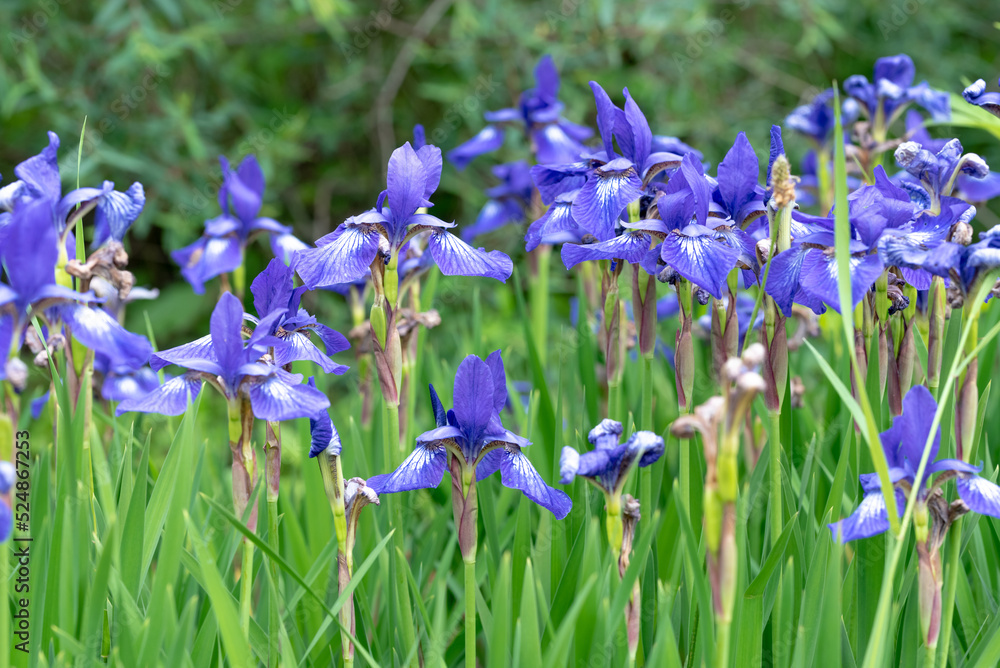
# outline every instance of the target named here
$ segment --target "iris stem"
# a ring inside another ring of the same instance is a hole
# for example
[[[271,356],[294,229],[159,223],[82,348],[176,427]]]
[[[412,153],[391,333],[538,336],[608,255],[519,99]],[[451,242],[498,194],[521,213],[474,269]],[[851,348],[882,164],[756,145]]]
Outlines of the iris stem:
[[[243,538],[243,555],[241,567],[240,588],[240,617],[241,627],[245,639],[249,640],[250,621],[251,613],[251,604],[253,584],[253,556],[254,548],[253,543],[246,538]]]
[[[939,636],[939,646],[938,653],[940,660],[937,664],[943,668],[947,666],[949,648],[953,619],[958,570],[961,564],[960,560],[963,524],[963,518],[959,517],[953,522],[948,532],[948,549],[945,568],[945,581],[942,602],[942,615]],[[932,662],[924,665],[935,666]]]
[[[280,622],[279,609],[277,597],[279,588],[278,581],[278,572],[277,565],[273,560],[269,560],[269,573],[272,580],[275,599],[270,602],[269,609],[269,657],[270,665],[278,666],[279,641],[279,628]],[[278,524],[278,506],[277,499],[267,499],[268,525],[268,545],[275,553],[279,553]]]
[[[476,584],[475,561],[465,561],[465,662],[466,668],[476,668]]]
[[[716,643],[715,667],[719,668],[727,668],[730,639],[731,622],[723,619],[717,615],[716,620],[716,630],[717,632]],[[774,604],[777,605],[777,597]]]
[[[395,567],[397,601],[400,623],[400,632],[403,645],[403,655],[408,656],[415,643],[415,637],[407,578],[402,565]],[[384,437],[384,455],[387,466],[391,469],[395,469],[403,459],[397,455],[400,451],[399,426],[399,405],[386,402],[386,425]],[[392,524],[397,530],[394,535],[393,542],[397,550],[390,551],[390,559],[395,559],[397,553],[406,554],[403,540],[404,532],[401,503],[399,499],[392,498],[390,502]]]
[[[780,433],[780,411],[769,411],[770,429],[768,449],[769,453],[770,499],[770,531],[772,548],[776,545],[782,532],[783,515],[782,510],[782,485],[780,456],[781,452]],[[781,591],[781,564],[779,563],[777,575],[778,579],[778,594],[775,598],[772,611],[772,633],[773,649],[776,665],[783,665],[780,651],[784,646],[785,639],[781,637],[783,626],[783,615]]]
[[[652,378],[653,374],[652,365],[652,356],[643,356],[641,370],[642,392],[642,405],[641,428],[655,433],[653,422],[653,414],[652,405],[653,395]],[[652,496],[652,474],[649,466],[644,469],[640,467],[640,491],[641,517],[652,517],[651,510],[653,501]]]
[[[532,283],[530,295],[531,307],[532,332],[542,365],[546,364],[547,352],[547,341],[549,310],[549,281],[551,252],[552,246],[545,244],[541,244],[535,253],[537,261],[537,275]]]

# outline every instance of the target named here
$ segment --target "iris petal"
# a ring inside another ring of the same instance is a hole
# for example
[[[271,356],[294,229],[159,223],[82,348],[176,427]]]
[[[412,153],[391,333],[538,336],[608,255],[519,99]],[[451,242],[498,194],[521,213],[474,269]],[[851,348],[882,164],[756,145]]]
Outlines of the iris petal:
[[[489,277],[505,283],[513,271],[513,263],[507,255],[499,251],[486,252],[483,248],[477,249],[473,248],[451,233],[438,229],[431,232],[428,242],[428,250],[443,274],[449,276],[459,275]]]
[[[447,451],[443,446],[437,445],[425,446],[419,444],[397,469],[391,473],[377,475],[368,479],[367,486],[374,490],[379,494],[392,493],[422,489],[429,489],[438,487],[447,468]]]
[[[681,275],[719,299],[722,295],[722,287],[726,282],[729,273],[735,265],[738,258],[738,252],[727,244],[715,239],[712,231],[697,225],[688,225],[683,231],[669,235],[661,245],[661,258]]]
[[[627,205],[640,197],[642,190],[642,182],[637,173],[635,166],[624,158],[619,158],[595,169],[593,174],[581,189],[573,204],[573,214],[579,225],[603,242],[614,236],[615,228],[621,214]]]
[[[956,482],[957,490],[961,498],[972,511],[985,515],[1000,518],[1000,487],[993,483],[979,476],[973,475],[968,476],[962,475]]]
[[[529,499],[552,512],[556,519],[563,519],[571,510],[572,502],[566,494],[547,485],[543,480],[526,456],[517,447],[511,447],[502,451],[503,457],[500,467],[502,484],[506,487],[522,491]]]
[[[163,415],[174,416],[183,414],[186,410],[188,405],[196,399],[202,387],[202,381],[197,374],[183,374],[167,381],[141,398],[127,399],[118,404],[116,415],[121,415],[126,412],[157,413]]]
[[[374,227],[366,225],[356,225],[344,223],[327,238],[325,243],[317,247],[299,251],[292,257],[292,267],[311,290],[321,286],[342,283],[349,283],[360,280],[365,276],[378,251],[380,234]]]
[[[641,261],[650,247],[651,239],[650,235],[640,231],[630,231],[606,241],[582,245],[568,243],[563,245],[561,252],[562,259],[567,270],[582,262],[590,260],[605,260],[620,259],[630,263],[637,263]]]

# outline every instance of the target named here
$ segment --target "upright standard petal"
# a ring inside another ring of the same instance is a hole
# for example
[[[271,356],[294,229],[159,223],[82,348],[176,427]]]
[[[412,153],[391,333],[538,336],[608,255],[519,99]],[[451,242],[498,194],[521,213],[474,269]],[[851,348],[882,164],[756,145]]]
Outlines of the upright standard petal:
[[[292,258],[292,267],[311,290],[321,286],[358,281],[364,278],[378,252],[380,234],[374,226],[351,224],[345,222],[330,235],[319,240],[318,247],[299,251]]]
[[[426,175],[424,165],[410,144],[407,141],[404,145],[394,150],[388,163],[387,182],[387,197],[390,209],[389,215],[395,229],[402,226],[418,208],[429,205],[425,196]]]
[[[276,258],[271,260],[263,271],[255,277],[251,284],[250,289],[253,299],[254,307],[259,317],[263,317],[277,310],[285,311],[288,307],[294,290],[292,270]]]
[[[908,459],[913,470],[917,470],[929,436],[937,406],[933,396],[924,385],[916,385],[910,389],[904,397],[902,414],[893,420],[902,422],[901,443],[901,453]],[[930,444],[930,451],[927,457],[928,465],[936,460],[942,434],[939,425]]]
[[[231,293],[227,292],[222,295],[213,311],[210,321],[210,330],[214,355],[219,364],[221,375],[229,385],[235,379],[238,369],[244,361],[244,345],[242,336],[243,308],[240,300]]]
[[[594,96],[597,109],[597,123],[607,161],[613,160],[615,156],[613,148],[613,136],[617,114],[617,109],[604,89],[596,81],[590,81],[590,86]]]
[[[731,216],[735,217],[739,211],[755,197],[759,170],[758,158],[744,132],[740,132],[732,146],[723,160],[718,166],[719,198]]]
[[[458,237],[442,229],[431,230],[428,242],[428,250],[443,274],[450,275],[490,277],[505,283],[513,271],[513,264],[510,258],[500,251],[486,251],[482,248],[476,249],[468,245]]]
[[[391,473],[377,475],[368,479],[367,485],[378,494],[392,493],[422,489],[431,489],[439,486],[447,466],[448,453],[445,447],[439,444],[430,444],[426,445],[418,445],[397,469]]]
[[[517,446],[509,445],[503,450],[503,457],[500,467],[502,484],[506,487],[522,491],[530,500],[552,512],[556,519],[562,519],[568,514],[572,507],[572,500],[563,492],[553,488],[546,484],[532,464]]]
[[[20,310],[25,310],[28,305],[36,301],[48,287],[55,284],[55,267],[59,256],[58,234],[51,222],[51,211],[49,203],[43,199],[20,204],[12,215],[6,230],[5,244],[0,252],[10,286],[18,296],[16,302]]]
[[[490,370],[493,381],[493,405],[494,409],[498,414],[502,411],[506,404],[507,400],[506,376],[502,356],[502,351],[498,349],[492,352],[486,359],[486,363]]]
[[[454,411],[458,425],[470,443],[476,443],[482,439],[493,416],[497,411],[494,407],[494,392],[495,388],[493,374],[488,364],[474,355],[469,355],[463,361],[456,372],[453,397]]]
[[[59,137],[53,132],[47,132],[49,142],[46,148],[39,154],[31,157],[17,165],[14,170],[15,174],[25,185],[30,196],[34,198],[57,200],[61,194],[61,185],[58,162]]]

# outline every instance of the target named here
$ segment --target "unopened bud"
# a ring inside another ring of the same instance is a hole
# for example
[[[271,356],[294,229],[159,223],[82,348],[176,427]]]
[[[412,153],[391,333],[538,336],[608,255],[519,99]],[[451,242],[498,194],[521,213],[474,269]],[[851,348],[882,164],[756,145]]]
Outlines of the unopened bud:
[[[374,304],[371,309],[370,314],[370,324],[372,332],[381,347],[384,349],[386,345],[387,319],[384,308],[378,304]]]
[[[709,552],[717,555],[721,539],[723,512],[722,502],[715,488],[711,486],[705,486],[703,494],[703,514],[705,526],[705,536]]]

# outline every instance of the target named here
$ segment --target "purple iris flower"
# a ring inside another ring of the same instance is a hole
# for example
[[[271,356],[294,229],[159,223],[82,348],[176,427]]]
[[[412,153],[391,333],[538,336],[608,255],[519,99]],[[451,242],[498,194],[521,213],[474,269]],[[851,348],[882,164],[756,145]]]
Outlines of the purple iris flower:
[[[622,213],[629,204],[640,198],[646,186],[663,170],[680,166],[681,156],[674,153],[652,152],[652,134],[644,114],[625,88],[625,110],[616,107],[599,83],[590,82],[597,108],[597,121],[602,143],[602,151],[588,156],[595,165],[589,172],[573,203],[573,215],[579,225],[601,242],[610,241],[615,237]],[[613,146],[616,139],[621,155],[616,153]]]
[[[40,200],[48,202],[49,217],[46,223],[53,225],[60,235],[64,234],[68,216],[78,205],[96,200],[93,247],[98,247],[112,240],[121,242],[126,232],[141,212],[145,203],[145,196],[142,184],[135,182],[125,192],[115,191],[113,182],[105,181],[101,188],[84,187],[76,189],[63,196],[58,161],[59,137],[53,132],[48,132],[49,144],[42,152],[20,163],[15,169],[17,180],[0,189],[0,242],[4,241],[6,228],[10,220],[10,214],[18,205]],[[75,245],[67,241],[66,247],[69,258],[75,257]]]
[[[653,181],[669,170],[676,170],[681,164],[683,156],[677,153],[653,150],[653,137],[646,118],[626,88],[624,110],[616,107],[598,83],[591,82],[597,108],[597,121],[602,141],[602,151],[587,156],[592,166],[579,173],[576,164],[557,168],[541,167],[533,169],[533,175],[544,199],[551,196],[565,201],[572,198],[571,214],[578,227],[597,242],[588,244],[566,243],[562,249],[562,259],[567,269],[587,260],[620,259],[630,263],[640,263],[649,253],[653,235],[661,238],[665,231],[660,224],[642,220],[636,223],[622,222],[622,212],[631,204],[639,200],[642,215],[644,202],[647,207],[672,185]],[[682,151],[693,160],[699,154],[682,142],[661,137],[660,145]],[[529,248],[545,229],[540,219],[526,237]],[[575,186],[580,175],[585,180],[578,190],[560,192],[564,187]],[[545,227],[566,228],[546,220]],[[622,155],[614,152],[615,140]]]
[[[342,443],[338,432],[326,408],[309,417],[311,440],[309,458],[315,458],[325,450],[331,457],[340,456],[342,449]],[[315,378],[311,376],[308,380],[308,386],[315,389]]]
[[[586,150],[582,143],[592,136],[592,129],[569,122],[561,116],[564,104],[557,99],[560,82],[559,75],[550,56],[546,55],[538,63],[534,72],[536,86],[522,93],[517,107],[488,112],[484,116],[488,123],[476,136],[448,153],[448,160],[462,171],[475,157],[498,149],[504,144],[506,125],[521,124],[529,138],[534,153],[539,164],[574,162]]]
[[[899,260],[908,262],[911,266],[923,269],[935,275],[950,278],[965,297],[971,297],[976,281],[988,272],[1000,266],[1000,224],[988,230],[980,233],[980,241],[967,246],[950,241],[944,241],[929,249],[912,249]]]
[[[287,262],[295,252],[308,246],[291,234],[291,228],[273,219],[259,216],[265,189],[265,177],[254,155],[247,155],[234,171],[224,156],[219,158],[224,179],[218,193],[218,200],[222,215],[206,221],[203,237],[189,246],[173,252],[170,257],[182,267],[181,273],[197,293],[203,293],[205,283],[212,278],[235,270],[242,265],[245,249],[252,238],[260,234],[269,235],[274,255]]]
[[[487,189],[486,194],[489,199],[483,207],[473,225],[463,228],[461,237],[469,243],[479,235],[486,234],[506,225],[520,223],[524,218],[532,199],[534,191],[529,165],[524,160],[494,166],[491,171],[501,181],[500,185]]]
[[[660,436],[648,431],[635,432],[625,443],[619,442],[624,429],[621,423],[610,419],[605,419],[588,433],[588,440],[595,448],[589,452],[581,453],[568,445],[563,448],[560,458],[560,483],[569,485],[575,476],[585,477],[608,494],[621,494],[628,475],[634,467],[646,467],[658,460],[664,451],[664,441]]]
[[[874,81],[870,83],[864,75],[854,75],[847,78],[843,85],[845,92],[857,101],[869,119],[875,120],[880,119],[884,122],[884,128],[888,128],[892,122],[910,103],[914,103],[927,110],[935,121],[946,121],[950,119],[950,101],[948,93],[931,89],[926,81],[914,86],[915,67],[912,60],[905,54],[879,58],[874,65]]]
[[[571,242],[578,243],[582,241],[587,232],[578,225],[572,213],[573,202],[579,191],[578,189],[556,195],[544,214],[530,225],[525,235],[526,251],[530,252],[541,244],[557,244]]]
[[[679,169],[673,173],[667,183],[657,189],[655,200],[659,217],[626,224],[633,234],[641,230],[661,239],[661,243],[650,251],[644,249],[641,261],[643,268],[652,275],[658,274],[663,267],[668,267],[717,298],[721,298],[723,288],[732,269],[738,266],[755,274],[757,267],[753,240],[731,219],[726,217],[721,206],[713,203],[713,192],[720,184],[704,174],[702,163],[692,154],[685,154]],[[736,185],[735,173],[732,168],[735,147],[719,167],[721,175]],[[743,203],[728,202],[727,207],[739,204],[738,211],[748,211],[750,198],[763,196],[755,193],[757,179],[755,175]],[[757,169],[756,155],[752,157],[753,169]],[[727,184],[726,195],[733,193]],[[716,215],[711,215],[713,205]]]
[[[292,270],[275,257],[250,285],[258,318],[246,313],[245,318],[259,328],[262,321],[270,322],[268,334],[279,341],[274,343],[273,364],[283,367],[295,361],[310,360],[322,368],[324,372],[342,375],[349,367],[334,362],[329,356],[350,349],[350,344],[342,334],[320,323],[300,305],[302,294],[308,290],[304,287],[295,288]],[[325,352],[321,351],[311,339],[309,334],[315,334],[324,345]],[[269,317],[276,313],[280,314],[276,320]]]
[[[895,256],[886,252],[886,247],[897,243],[936,244],[946,237],[953,221],[951,205],[960,201],[948,198],[947,216],[921,215],[915,208],[907,191],[893,184],[881,166],[875,169],[875,184],[862,186],[848,197],[851,238],[849,243],[853,310],[887,266],[904,266],[903,277],[917,289],[928,289],[931,276],[925,272],[909,271],[909,264],[899,265]],[[838,273],[834,247],[834,219],[807,215],[794,212],[793,217],[793,245],[772,259],[765,289],[786,316],[790,315],[793,301],[808,307],[821,314],[827,306],[839,311]],[[970,207],[961,202],[958,209],[964,210]]]
[[[101,397],[107,401],[120,402],[129,399],[138,399],[145,396],[161,385],[158,376],[150,367],[143,365],[136,367],[126,363],[117,363],[106,355],[97,354],[94,360],[94,370],[103,377],[101,384]]]
[[[209,335],[190,343],[154,354],[150,363],[155,371],[172,364],[185,368],[187,372],[166,382],[144,397],[122,401],[117,408],[117,415],[130,411],[178,415],[182,414],[200,391],[203,382],[208,382],[231,402],[243,397],[248,398],[254,415],[259,419],[277,421],[312,416],[329,406],[329,401],[322,393],[301,383],[302,375],[290,373],[275,364],[269,353],[270,348],[278,348],[284,343],[272,334],[273,327],[286,313],[277,309],[260,320],[247,340],[243,339],[244,312],[240,300],[230,293],[224,293],[212,313]]]
[[[929,390],[923,386],[914,386],[907,394],[903,403],[903,413],[894,419],[892,427],[879,436],[889,467],[889,474],[895,488],[898,511],[902,514],[909,494],[917,493],[917,504],[926,503],[927,499],[948,480],[955,478],[959,497],[969,510],[982,514],[1000,518],[1000,488],[976,474],[982,469],[958,459],[936,459],[940,442],[940,427],[929,445],[928,462],[922,478],[917,480],[916,475],[931,428],[937,405]],[[828,525],[834,538],[845,542],[873,536],[889,530],[889,520],[877,473],[860,475],[864,496],[862,502],[850,517]]]
[[[437,427],[418,436],[416,448],[394,472],[375,476],[368,480],[368,486],[380,494],[432,488],[439,486],[446,470],[474,476],[478,482],[500,470],[502,485],[521,491],[531,500],[550,511],[560,520],[571,510],[572,502],[566,494],[547,485],[522,451],[530,442],[504,428],[499,414],[507,401],[506,378],[500,350],[489,355],[486,362],[472,354],[462,362],[455,376],[454,389],[454,409],[445,411],[432,385],[429,391]]]
[[[987,92],[984,79],[979,79],[964,90],[962,94],[964,99],[969,103],[977,106],[1000,118],[1000,93],[996,92]]]
[[[79,293],[56,282],[56,270],[60,253],[58,232],[51,222],[51,202],[44,198],[19,202],[10,218],[0,256],[9,284],[0,284],[0,312],[7,311],[12,314],[11,324],[15,345],[20,344],[31,315],[41,311],[50,325],[61,323],[69,327],[73,337],[82,345],[98,353],[103,353],[119,364],[127,364],[137,368],[145,363],[153,349],[145,337],[126,331],[117,320],[102,308],[88,305],[100,300],[91,292]]]
[[[380,252],[387,259],[393,257],[410,238],[421,232],[429,232],[428,247],[431,256],[444,275],[486,276],[505,282],[512,272],[513,266],[509,257],[501,252],[473,248],[445,229],[455,226],[420,210],[433,206],[429,199],[439,184],[442,164],[440,149],[430,144],[415,150],[408,142],[393,152],[388,165],[387,189],[380,194],[375,208],[346,220],[331,233],[317,240],[316,247],[297,251],[292,260],[292,266],[311,290],[321,286],[355,282],[364,277]]]
[[[919,202],[929,202],[926,208],[935,210],[939,208],[941,199],[952,194],[960,176],[970,177],[964,183],[973,182],[969,187],[975,190],[978,186],[985,185],[988,190],[990,183],[981,184],[990,174],[989,165],[975,153],[963,153],[963,148],[958,139],[950,139],[934,154],[915,141],[904,142],[895,150],[895,159],[917,183],[901,181],[901,185],[911,192],[911,198]],[[923,193],[913,193],[915,188],[921,189]]]
[[[795,108],[785,119],[785,125],[811,139],[818,148],[826,147],[833,134],[835,125],[835,115],[832,103],[835,91],[831,88],[816,95],[810,103]],[[857,114],[857,104],[854,100],[849,98],[842,105],[843,125],[848,125]]]

